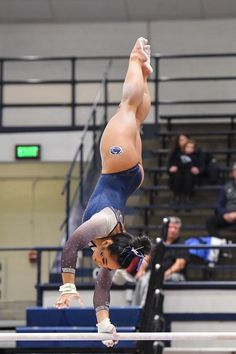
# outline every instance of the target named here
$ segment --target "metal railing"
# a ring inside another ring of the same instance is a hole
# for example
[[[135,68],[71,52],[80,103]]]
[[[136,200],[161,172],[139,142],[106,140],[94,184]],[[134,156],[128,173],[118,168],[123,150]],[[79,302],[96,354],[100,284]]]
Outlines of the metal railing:
[[[35,284],[31,284],[36,288],[36,302],[38,306],[42,306],[43,296],[43,286],[45,285],[42,280],[42,266],[43,268],[42,260],[43,254],[47,252],[57,252],[61,253],[63,249],[62,247],[40,246],[36,246],[32,247],[0,247],[0,253],[4,252],[14,252],[35,251],[37,252],[36,265]],[[197,245],[191,246],[183,244],[177,245],[172,245],[164,246],[168,249],[187,249],[185,250],[194,249],[216,249],[228,251],[236,250],[236,244],[230,244],[214,246],[208,245]],[[160,288],[162,286],[162,282],[160,278],[155,278],[155,274],[153,274],[153,280],[150,284],[150,289],[149,298],[152,297],[152,291],[154,291],[157,283]],[[210,283],[210,279],[209,281],[204,281],[200,284],[199,281],[191,281],[190,286],[196,287],[200,285],[203,287],[205,282],[207,288]],[[224,287],[227,288],[227,286],[232,289],[232,282],[234,287],[236,286],[235,279],[230,280],[232,281],[224,281]],[[161,269],[154,266],[155,265],[153,261],[153,271],[160,273]],[[164,248],[159,241],[158,246],[158,252],[160,249],[160,245],[162,253]],[[227,271],[231,268],[235,270],[235,266],[228,265],[227,269],[222,269]],[[157,254],[156,260],[161,260],[161,256]],[[55,283],[55,289],[58,289],[58,283]],[[149,307],[151,303],[147,303],[147,307]],[[217,282],[213,281],[215,287]],[[222,266],[219,264],[218,269]],[[84,285],[81,282],[80,285]],[[199,265],[199,270],[201,267]]]
[[[82,130],[84,125],[76,122],[76,109],[79,107],[90,107],[92,102],[79,102],[76,96],[77,85],[86,83],[95,84],[101,83],[99,79],[84,79],[77,76],[77,65],[84,61],[99,62],[106,63],[107,61],[118,62],[128,60],[128,56],[110,56],[88,57],[30,57],[8,58],[0,58],[0,133],[44,131],[57,131]],[[197,96],[192,99],[177,99],[169,96],[161,98],[164,85],[171,83],[191,83],[194,85],[198,82],[213,82],[214,84],[229,81],[236,81],[236,77],[235,73],[227,75],[223,72],[221,76],[218,70],[216,75],[191,75],[191,72],[184,75],[162,75],[162,65],[170,61],[175,62],[175,72],[178,72],[179,65],[183,60],[189,62],[192,60],[208,60],[214,63],[214,60],[223,59],[227,66],[227,60],[236,58],[236,53],[219,53],[211,54],[200,53],[196,54],[153,54],[152,59],[154,70],[150,82],[153,86],[153,97],[152,104],[154,108],[154,123],[157,123],[161,114],[161,108],[177,106],[187,107],[199,105],[204,107],[214,104],[217,110],[220,105],[233,106],[233,110],[223,112],[225,116],[235,115],[236,97],[227,98],[227,94],[223,97],[200,99]],[[44,125],[39,123],[37,126],[9,125],[6,118],[3,123],[4,110],[14,108],[53,108],[70,109],[70,123],[65,125]],[[5,102],[5,88],[11,86],[18,86],[20,85],[32,85],[36,86],[45,85],[69,85],[70,91],[70,98],[69,102],[25,102],[17,103]],[[56,77],[55,79],[30,78],[17,80],[7,78],[8,74],[7,65],[14,63],[27,63],[27,65],[34,63],[42,63],[47,62],[54,65],[60,62],[65,62],[67,66],[68,78],[64,79]],[[97,102],[97,106],[102,107],[107,111],[108,107],[116,106],[120,102],[109,100],[108,93],[110,84],[119,83],[123,82],[124,77],[112,78],[107,75],[107,80],[103,81],[104,97],[103,102]],[[177,85],[176,92],[180,91]],[[206,114],[211,113],[206,110]]]
[[[236,79],[235,73],[227,75],[224,74],[220,75],[217,71],[217,75],[201,75],[163,76],[162,74],[161,63],[168,61],[175,61],[180,62],[183,60],[188,62],[195,59],[200,60],[202,59],[211,61],[213,64],[215,59],[225,59],[224,65],[227,67],[227,59],[236,59],[236,53],[200,53],[196,54],[160,54],[159,56],[155,56],[156,60],[156,69],[159,73],[157,80],[157,85],[155,103],[157,104],[155,116],[160,118],[160,107],[163,106],[188,106],[187,107],[200,105],[201,106],[206,107],[210,105],[217,105],[215,113],[211,114],[213,112],[207,111],[203,114],[195,112],[195,118],[206,118],[210,115],[217,117],[217,110],[220,105],[225,105],[228,107],[233,104],[234,104],[233,112],[225,111],[219,116],[223,121],[226,117],[231,120],[231,125],[236,115],[235,112],[236,96],[232,98],[223,97],[214,99],[210,99],[206,97],[206,99],[198,99],[197,97],[189,100],[185,99],[173,99],[169,98],[165,99],[160,99],[160,94],[162,91],[160,84],[171,83],[169,82],[182,83],[192,83],[193,85],[198,82],[210,82],[217,83],[227,81],[235,81]],[[192,114],[187,112],[184,117],[186,118]],[[182,114],[180,113],[176,118],[181,118]],[[177,86],[176,90],[178,90]]]
[[[78,102],[76,98],[76,85],[81,84],[101,84],[101,79],[76,79],[76,66],[78,62],[91,61],[101,61],[105,63],[107,62],[111,64],[113,60],[123,60],[129,58],[126,56],[118,56],[82,57],[33,57],[5,58],[0,58],[0,133],[9,133],[49,131],[63,131],[82,130],[84,129],[83,124],[76,124],[76,108],[81,107],[91,107],[91,102]],[[36,86],[45,85],[70,85],[70,102],[50,103],[45,102],[37,103],[39,102],[6,103],[4,100],[4,91],[6,86],[18,86],[21,85],[32,85]],[[44,125],[39,123],[37,126],[25,126],[3,124],[4,109],[9,109],[16,108],[20,109],[25,108],[70,108],[70,124],[66,125]],[[56,65],[59,62],[66,62],[69,67],[69,79],[64,79],[59,78],[53,79],[30,78],[18,80],[6,79],[6,63],[20,63],[22,62],[30,63],[47,62],[52,63]],[[108,102],[108,76],[103,82],[104,101],[95,103],[97,107],[104,107],[104,110],[107,112],[108,105],[113,106],[118,104],[120,102]],[[121,79],[110,79],[109,83],[123,83],[123,78]]]
[[[91,154],[91,160],[96,168],[96,150],[99,137],[98,131],[102,130],[102,126],[108,119],[108,107],[118,105],[119,102],[110,101],[108,93],[110,84],[123,82],[123,78],[113,79],[109,77],[109,71],[114,60],[127,60],[128,56],[101,56],[99,57],[53,57],[49,58],[33,57],[9,58],[0,58],[0,133],[9,132],[57,131],[82,130],[82,137],[66,176],[63,191],[66,195],[66,216],[61,227],[66,226],[66,237],[68,238],[70,232],[69,227],[69,220],[73,204],[78,192],[79,194],[80,203],[83,204],[84,196],[84,182],[86,171],[85,167],[84,148],[85,141],[88,131],[92,131],[93,139]],[[179,55],[173,54],[153,54],[152,59],[155,74],[150,78],[150,82],[154,87],[152,106],[154,106],[154,123],[158,123],[160,116],[160,108],[163,106],[183,106],[208,105],[213,103],[221,104],[236,104],[236,98],[207,99],[182,100],[169,98],[161,100],[160,95],[162,89],[161,85],[171,82],[182,83],[197,82],[201,81],[208,82],[234,81],[236,78],[235,74],[227,75],[223,74],[194,76],[192,75],[162,76],[162,63],[164,62],[177,60],[178,62],[182,60],[202,59],[211,60],[236,58],[236,53],[226,53],[204,54],[184,54]],[[6,85],[41,85],[45,84],[52,85],[56,84],[59,85],[67,84],[70,88],[70,102],[50,103],[34,103],[30,102],[16,103],[6,103],[4,100],[4,92]],[[58,126],[59,125],[17,126],[10,126],[3,122],[4,110],[8,108],[28,108],[34,107],[39,108],[46,107],[51,108],[55,107],[70,108],[70,124]],[[43,62],[49,62],[54,63],[63,61],[69,64],[69,78],[65,80],[63,79],[48,79],[30,78],[22,80],[8,79],[6,73],[6,65],[10,63],[15,63],[24,62],[28,63]],[[109,62],[104,76],[102,80],[90,79],[77,79],[76,66],[79,61],[93,61]],[[93,104],[89,102],[77,102],[76,95],[76,85],[80,83],[93,83],[100,84],[100,88]],[[90,107],[90,114],[86,126],[76,123],[76,109],[81,106]],[[71,197],[71,177],[78,159],[80,162],[80,169],[76,191]],[[103,107],[104,111],[104,119],[102,125],[97,120],[97,107]],[[231,117],[233,112],[225,112],[226,117]],[[102,103],[100,99],[103,92],[104,99]]]

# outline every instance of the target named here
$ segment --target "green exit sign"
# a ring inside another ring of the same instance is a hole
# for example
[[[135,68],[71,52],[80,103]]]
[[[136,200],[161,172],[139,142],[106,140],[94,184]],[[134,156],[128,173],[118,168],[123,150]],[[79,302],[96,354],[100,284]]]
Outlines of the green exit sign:
[[[41,146],[39,145],[16,145],[15,148],[15,156],[17,160],[35,159],[38,160],[40,159]]]

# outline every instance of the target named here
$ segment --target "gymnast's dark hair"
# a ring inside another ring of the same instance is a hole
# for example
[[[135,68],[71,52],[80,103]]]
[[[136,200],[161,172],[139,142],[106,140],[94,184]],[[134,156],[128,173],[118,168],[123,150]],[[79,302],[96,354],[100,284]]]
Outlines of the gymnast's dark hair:
[[[125,269],[129,266],[131,262],[135,257],[138,258],[143,259],[145,255],[150,254],[152,247],[150,239],[146,236],[142,236],[136,237],[128,233],[124,232],[123,233],[119,233],[113,236],[112,235],[112,239],[113,243],[107,247],[110,253],[110,254],[115,256],[117,261],[121,268]]]

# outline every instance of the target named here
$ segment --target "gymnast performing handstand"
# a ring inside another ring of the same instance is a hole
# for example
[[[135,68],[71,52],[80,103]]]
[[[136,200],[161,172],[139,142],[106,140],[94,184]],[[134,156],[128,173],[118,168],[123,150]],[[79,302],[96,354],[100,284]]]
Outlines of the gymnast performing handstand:
[[[80,296],[75,287],[75,274],[77,255],[78,251],[89,245],[93,252],[92,258],[99,267],[93,300],[96,313],[98,332],[116,333],[115,326],[110,322],[109,315],[110,290],[115,269],[127,268],[134,259],[139,261],[139,267],[146,256],[151,253],[151,242],[147,236],[135,237],[125,231],[124,222],[124,210],[127,199],[143,183],[144,173],[142,165],[142,146],[140,134],[140,127],[150,111],[150,97],[146,78],[153,72],[150,63],[150,47],[147,40],[141,37],[137,41],[130,55],[128,68],[123,86],[122,99],[116,114],[108,122],[101,138],[100,149],[102,164],[102,172],[85,210],[82,223],[69,238],[63,250],[61,263],[63,284],[60,288],[61,293],[56,304],[57,308],[68,307],[71,299],[76,298],[81,301]],[[113,346],[117,341],[110,340],[102,342],[108,346]]]

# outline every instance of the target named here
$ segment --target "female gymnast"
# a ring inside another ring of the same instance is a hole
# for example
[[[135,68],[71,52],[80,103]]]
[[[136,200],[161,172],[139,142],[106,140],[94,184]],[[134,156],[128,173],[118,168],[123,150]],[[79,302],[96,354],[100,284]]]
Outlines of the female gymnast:
[[[147,236],[135,237],[125,231],[123,217],[126,202],[128,198],[143,182],[144,172],[142,165],[142,151],[140,133],[140,127],[150,111],[150,99],[147,82],[147,78],[153,72],[150,63],[150,46],[145,38],[139,37],[130,55],[128,68],[123,86],[122,100],[116,113],[107,124],[102,136],[100,146],[100,151],[102,163],[102,172],[94,191],[91,196],[83,216],[83,222],[68,239],[62,253],[62,275],[63,285],[58,289],[61,293],[56,304],[57,308],[68,307],[71,299],[76,298],[81,302],[80,296],[75,287],[75,270],[78,251],[89,244],[93,252],[92,258],[100,268],[95,285],[95,289],[93,301],[96,313],[98,332],[116,333],[115,326],[111,324],[109,317],[110,289],[114,272],[117,268],[127,268],[133,260],[139,259],[139,267],[145,256],[151,253],[151,242]],[[110,340],[102,342],[107,346],[113,346],[117,341]]]

